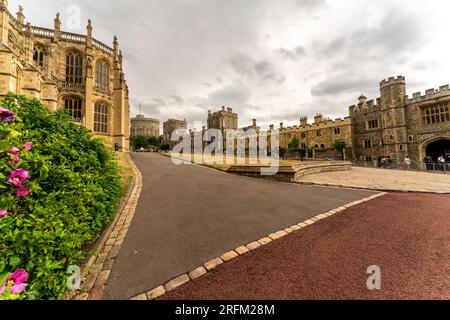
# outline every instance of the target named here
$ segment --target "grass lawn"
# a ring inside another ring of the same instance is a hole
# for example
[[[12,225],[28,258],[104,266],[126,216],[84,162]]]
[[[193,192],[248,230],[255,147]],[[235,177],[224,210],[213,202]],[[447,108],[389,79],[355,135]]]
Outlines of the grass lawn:
[[[125,194],[128,190],[133,178],[133,172],[130,164],[128,160],[127,159],[126,153],[121,152],[117,152],[119,153],[116,153],[116,158],[119,166],[122,183],[123,194],[124,193]]]

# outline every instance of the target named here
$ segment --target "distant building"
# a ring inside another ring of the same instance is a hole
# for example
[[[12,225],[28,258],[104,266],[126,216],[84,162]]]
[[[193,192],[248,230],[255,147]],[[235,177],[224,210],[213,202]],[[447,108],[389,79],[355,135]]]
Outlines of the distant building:
[[[319,114],[314,117],[314,123],[310,124],[309,125],[307,117],[301,117],[299,125],[285,128],[283,123],[280,124],[279,135],[280,133],[280,147],[287,149],[292,140],[295,138],[299,141],[298,149],[307,149],[311,148],[316,149],[327,149],[332,148],[335,141],[340,140],[346,142],[347,149],[352,149],[352,123],[350,118],[338,119],[334,120],[324,119],[322,115]],[[274,126],[271,126],[272,131]]]
[[[438,89],[427,89],[424,96],[419,92],[410,97],[406,96],[406,84],[405,77],[400,76],[396,78],[392,77],[380,82],[380,98],[373,100],[367,100],[365,96],[359,97],[357,105],[353,105],[349,109],[354,129],[354,142],[355,152],[357,160],[378,161],[384,157],[389,157],[393,160],[402,162],[407,155],[412,161],[421,162],[428,155],[436,162],[439,156],[450,156],[450,115],[449,111],[450,99],[450,92],[449,85],[442,86]]]
[[[207,126],[208,129],[218,129],[223,131],[227,129],[231,129],[236,130],[238,129],[238,117],[237,113],[233,113],[233,108],[225,108],[223,105],[221,110],[213,113],[210,110],[208,111]]]
[[[15,17],[8,11],[8,0],[0,0],[0,99],[10,92],[30,98],[37,98],[51,111],[65,109],[72,117],[74,122],[81,124],[98,136],[104,139],[111,148],[116,144],[126,152],[129,148],[129,93],[122,62],[122,54],[115,36],[112,48],[93,38],[93,29],[90,20],[86,28],[86,35],[62,32],[60,14],[56,15],[53,29],[43,28],[26,23],[22,6]]]
[[[143,136],[147,138],[152,137],[160,137],[160,120],[152,118],[147,118],[143,115],[138,115],[131,119],[131,136]]]
[[[169,120],[163,123],[163,139],[164,143],[173,144],[171,140],[172,134],[175,130],[182,129],[187,130],[187,122],[184,118],[184,120],[169,119]]]

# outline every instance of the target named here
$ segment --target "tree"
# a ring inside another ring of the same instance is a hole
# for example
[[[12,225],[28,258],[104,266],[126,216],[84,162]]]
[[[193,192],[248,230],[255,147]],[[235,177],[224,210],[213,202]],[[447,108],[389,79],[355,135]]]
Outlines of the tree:
[[[138,150],[142,148],[144,148],[144,149],[148,147],[148,143],[146,138],[143,136],[134,136],[133,138],[132,136],[130,141],[132,146],[134,150]]]
[[[161,138],[159,137],[153,136],[148,138],[148,143],[149,145],[159,147],[161,144]]]
[[[293,151],[298,150],[299,146],[299,140],[295,137],[294,137],[289,144],[288,148],[289,148],[290,151]]]
[[[340,152],[344,160],[345,160],[344,154],[344,150],[345,150],[347,146],[346,141],[338,139],[340,140],[335,140],[334,145],[333,143],[333,148],[336,150]]]
[[[345,141],[343,140],[335,140],[334,145],[333,143],[333,148],[338,151],[342,152],[346,147],[347,146]]]

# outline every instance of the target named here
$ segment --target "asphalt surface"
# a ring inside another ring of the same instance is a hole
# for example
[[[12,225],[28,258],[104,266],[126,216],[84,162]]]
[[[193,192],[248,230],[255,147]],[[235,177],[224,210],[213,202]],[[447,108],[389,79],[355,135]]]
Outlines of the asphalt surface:
[[[162,298],[169,300],[175,299],[200,300],[210,299],[237,300],[313,300],[317,299],[372,300],[384,299],[393,300],[413,300],[450,299],[450,220],[448,216],[450,209],[450,195],[443,195],[392,193],[346,210],[333,216],[237,258],[219,267],[212,273],[185,285],[167,294]],[[366,268],[376,264],[380,269],[380,290],[369,290],[367,286],[369,275]]]
[[[132,154],[132,158],[142,173],[143,179],[143,189],[134,218],[115,263],[105,289],[103,299],[127,299],[152,289],[179,275],[188,272],[209,260],[237,247],[257,240],[271,233],[298,223],[316,215],[374,194],[370,191],[332,188],[274,182],[227,174],[216,170],[195,165],[174,165],[170,159],[156,154],[138,153]]]

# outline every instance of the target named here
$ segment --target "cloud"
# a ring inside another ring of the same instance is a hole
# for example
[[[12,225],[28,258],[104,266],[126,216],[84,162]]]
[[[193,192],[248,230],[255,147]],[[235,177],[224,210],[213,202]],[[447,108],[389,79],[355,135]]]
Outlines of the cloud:
[[[301,115],[312,115],[317,112],[332,116],[347,116],[348,107],[362,93],[371,98],[378,97],[378,84],[381,79],[401,74],[406,76],[409,93],[449,83],[450,62],[447,58],[450,46],[446,40],[450,24],[447,14],[450,3],[438,0],[410,0],[406,6],[404,0],[355,1],[345,0],[255,0],[251,1],[233,0],[178,0],[156,1],[134,0],[131,4],[124,0],[10,0],[10,11],[14,13],[19,3],[23,4],[27,21],[35,25],[52,28],[56,11],[61,12],[63,29],[67,29],[68,7],[75,4],[81,9],[81,29],[68,31],[84,34],[88,18],[92,18],[94,37],[112,47],[113,36],[117,34],[124,57],[124,70],[129,87],[133,114],[139,111],[140,102],[145,114],[165,120],[169,118],[206,119],[208,109],[214,110],[222,105],[230,105],[238,113],[242,126],[253,117],[264,123],[296,123]]]

